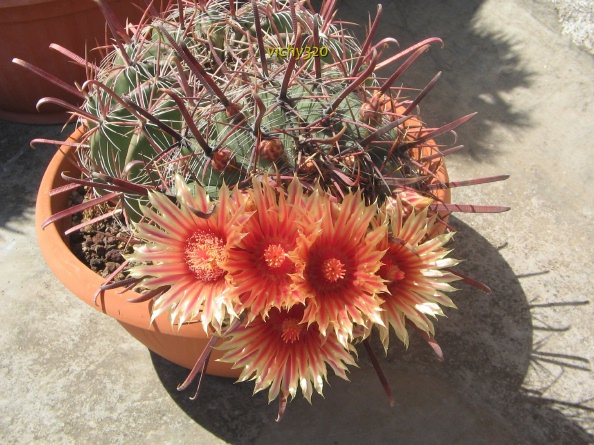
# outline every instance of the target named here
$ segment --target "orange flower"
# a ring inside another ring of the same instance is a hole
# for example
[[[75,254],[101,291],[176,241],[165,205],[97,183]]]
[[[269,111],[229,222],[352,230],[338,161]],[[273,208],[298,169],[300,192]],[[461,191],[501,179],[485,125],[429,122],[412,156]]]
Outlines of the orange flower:
[[[298,248],[290,255],[296,264],[296,272],[293,276],[296,288],[306,300],[307,306],[304,312],[304,321],[309,324],[317,323],[321,333],[325,335],[329,327],[334,329],[343,346],[352,338],[354,324],[364,324],[369,321],[381,324],[380,309],[381,300],[377,295],[388,290],[377,273],[381,265],[381,259],[384,253],[378,246],[378,242],[386,236],[386,225],[370,228],[370,224],[377,210],[377,205],[366,206],[360,192],[346,195],[341,204],[331,203],[327,194],[318,187],[309,198],[308,213],[319,225],[319,234],[315,239],[302,237],[298,241]]]
[[[286,197],[283,191],[279,192],[266,182],[253,179],[253,189],[248,191],[249,208],[255,210],[255,214],[249,219],[243,229],[246,235],[230,252],[224,267],[234,284],[232,295],[237,296],[241,303],[241,310],[248,309],[248,322],[260,314],[264,319],[272,307],[280,308],[289,307],[302,300],[293,285],[291,275],[295,273],[295,266],[288,255],[297,246],[297,239],[305,222],[302,218],[301,209],[304,199],[301,185],[296,178],[289,186]]]
[[[315,323],[308,324],[302,322],[305,306],[299,303],[289,309],[271,309],[266,320],[258,316],[251,323],[242,326],[233,332],[220,348],[226,351],[221,361],[233,363],[233,368],[243,368],[238,381],[255,380],[255,392],[269,388],[269,403],[281,394],[281,399],[286,401],[289,396],[295,397],[299,386],[305,398],[310,402],[313,389],[322,395],[323,383],[327,378],[327,364],[331,367],[335,374],[348,381],[345,371],[348,365],[356,365],[351,352],[355,352],[353,345],[342,346],[333,332],[323,337]]]
[[[164,312],[170,311],[171,322],[180,324],[200,318],[206,332],[210,324],[218,330],[228,314],[234,315],[234,301],[228,296],[229,286],[226,271],[221,267],[229,255],[229,250],[241,240],[240,228],[250,216],[230,196],[229,191],[224,185],[219,191],[219,197],[210,216],[206,218],[196,215],[193,209],[208,215],[212,206],[204,189],[198,186],[194,187],[195,195],[179,175],[175,179],[178,206],[172,203],[166,195],[159,193],[150,193],[149,198],[152,208],[143,207],[143,215],[155,224],[141,222],[135,226],[136,237],[146,241],[128,259],[138,264],[130,269],[131,276],[143,279],[139,286],[150,289],[165,287],[166,291],[156,298],[152,312],[152,320]]]
[[[421,194],[417,191],[409,187],[400,186],[393,189],[393,194],[398,196],[400,200],[402,211],[404,215],[409,215],[413,210],[420,211],[432,204],[434,200],[427,196]],[[387,199],[394,205],[398,205],[393,202],[394,198]]]
[[[445,256],[450,252],[444,246],[454,233],[440,235],[431,239],[424,238],[435,222],[437,216],[427,217],[427,207],[420,211],[410,208],[406,211],[399,197],[388,202],[379,217],[379,225],[388,218],[390,222],[390,241],[387,237],[380,243],[379,248],[388,250],[382,260],[384,264],[379,271],[379,275],[387,281],[388,292],[381,295],[383,300],[381,316],[384,326],[379,325],[380,336],[385,348],[389,345],[389,326],[392,326],[399,339],[408,347],[408,335],[405,325],[406,318],[410,320],[420,329],[434,336],[434,326],[428,316],[435,317],[443,314],[440,305],[456,308],[454,304],[444,293],[456,290],[449,283],[460,278],[455,275],[442,269],[452,267],[459,261]]]

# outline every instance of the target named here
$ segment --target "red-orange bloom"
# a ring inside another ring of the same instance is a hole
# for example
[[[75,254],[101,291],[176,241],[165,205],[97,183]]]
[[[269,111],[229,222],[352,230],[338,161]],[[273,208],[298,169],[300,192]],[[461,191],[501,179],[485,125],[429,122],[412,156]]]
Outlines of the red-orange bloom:
[[[295,179],[288,187],[286,196],[267,183],[253,180],[253,189],[248,191],[248,197],[250,210],[255,210],[254,214],[242,229],[246,234],[230,253],[224,267],[233,281],[234,287],[231,293],[239,298],[241,311],[248,310],[248,322],[259,314],[265,318],[272,306],[278,308],[289,307],[302,300],[294,288],[291,275],[295,273],[295,266],[287,254],[297,247],[297,239],[305,222],[302,217],[301,209],[304,199],[301,184]]]
[[[299,387],[309,402],[314,389],[322,395],[323,384],[327,377],[327,366],[330,366],[336,375],[348,380],[345,372],[348,365],[356,365],[351,352],[355,351],[352,345],[342,346],[334,333],[322,336],[316,323],[308,325],[302,322],[304,314],[304,306],[299,304],[287,309],[271,309],[266,320],[258,316],[250,323],[235,330],[220,348],[227,351],[220,361],[234,363],[233,368],[243,368],[238,381],[255,380],[255,392],[269,388],[269,401],[274,400],[280,394],[283,399],[295,396]]]
[[[450,251],[444,247],[454,233],[440,235],[427,240],[425,234],[430,233],[437,216],[427,217],[427,207],[420,211],[412,207],[406,212],[400,199],[389,200],[378,220],[390,219],[390,240],[387,236],[380,244],[379,248],[387,249],[379,275],[387,281],[388,292],[381,295],[383,300],[381,317],[385,326],[379,326],[381,339],[386,349],[389,343],[389,326],[392,326],[397,336],[404,344],[408,346],[408,335],[405,325],[406,318],[431,336],[434,336],[434,326],[428,316],[444,315],[440,306],[456,307],[451,299],[443,293],[456,290],[449,283],[459,278],[455,275],[442,269],[452,267],[459,262],[454,259],[445,257]]]
[[[194,194],[180,176],[176,176],[176,188],[179,207],[172,203],[166,195],[150,192],[149,199],[153,208],[143,208],[143,213],[153,224],[142,222],[135,226],[136,237],[147,242],[135,248],[135,252],[128,259],[139,264],[129,269],[132,277],[144,278],[140,286],[149,289],[168,289],[154,300],[152,319],[169,310],[172,323],[180,323],[200,319],[206,331],[211,324],[217,331],[227,316],[233,313],[234,302],[228,295],[229,285],[226,272],[222,267],[229,254],[229,250],[239,242],[242,235],[240,228],[250,216],[231,198],[227,187],[222,187],[212,214],[207,218],[195,215],[194,210],[207,214],[212,210],[206,191],[200,187],[195,187]]]
[[[317,323],[322,334],[325,335],[329,327],[335,330],[342,344],[345,345],[353,336],[354,324],[364,324],[369,321],[381,324],[380,310],[381,300],[377,295],[388,290],[377,273],[384,252],[378,248],[378,242],[387,235],[385,225],[371,228],[370,223],[378,210],[376,205],[365,206],[360,192],[346,195],[341,204],[332,203],[325,192],[318,187],[309,198],[308,210],[310,217],[319,223],[319,235],[314,239],[300,238],[297,249],[291,256],[296,264],[296,272],[293,276],[296,288],[306,299],[307,305],[304,314],[304,321],[308,323]]]

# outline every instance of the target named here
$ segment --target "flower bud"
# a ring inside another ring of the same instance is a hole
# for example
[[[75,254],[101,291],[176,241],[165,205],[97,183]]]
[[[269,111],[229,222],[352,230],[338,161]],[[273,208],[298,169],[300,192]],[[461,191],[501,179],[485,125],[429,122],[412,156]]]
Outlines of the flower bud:
[[[282,142],[279,138],[272,138],[268,139],[265,139],[259,142],[258,146],[259,156],[266,161],[273,162],[279,159],[284,153],[284,146]]]
[[[227,106],[225,111],[227,118],[231,119],[241,112],[241,106],[237,103],[229,103],[229,105]]]
[[[380,123],[385,112],[391,112],[391,101],[389,96],[377,92],[372,95],[370,99],[362,104],[359,113],[360,119],[367,124],[372,126],[376,126]]]
[[[214,152],[212,156],[211,163],[213,169],[221,174],[228,166],[233,165],[232,152],[225,148],[223,148]]]

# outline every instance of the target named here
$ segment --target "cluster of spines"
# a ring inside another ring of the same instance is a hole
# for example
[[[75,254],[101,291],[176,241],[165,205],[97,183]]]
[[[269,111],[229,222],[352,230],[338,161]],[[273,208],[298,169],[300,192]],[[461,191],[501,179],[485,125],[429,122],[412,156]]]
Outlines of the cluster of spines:
[[[431,195],[426,182],[435,182],[434,171],[427,170],[420,161],[422,147],[430,145],[436,157],[447,153],[434,144],[433,139],[456,128],[474,115],[465,116],[439,128],[427,128],[415,114],[417,105],[433,87],[439,74],[412,99],[407,99],[395,82],[431,44],[442,42],[436,38],[428,39],[381,61],[383,47],[396,41],[390,38],[371,43],[381,15],[381,5],[361,47],[334,19],[335,0],[324,1],[319,15],[310,9],[309,2],[254,0],[239,5],[234,0],[180,1],[158,16],[147,15],[138,26],[125,28],[113,17],[105,0],[99,0],[114,37],[113,48],[99,67],[87,63],[91,78],[78,90],[87,101],[77,112],[89,127],[79,150],[88,151],[79,156],[92,188],[122,192],[126,216],[133,221],[140,217],[138,201],[145,201],[148,188],[172,193],[174,174],[181,173],[186,179],[202,184],[214,198],[223,182],[235,187],[249,186],[250,177],[273,174],[282,181],[298,176],[304,185],[319,183],[339,200],[349,189],[360,188],[368,202],[386,199],[397,186],[412,186]],[[299,48],[306,45],[328,48],[328,56],[303,60],[294,52],[285,58],[271,56],[270,45]],[[379,78],[375,73],[379,68],[401,63],[388,78]],[[71,59],[77,57],[62,49]]]
[[[319,16],[297,2],[254,1],[236,8],[223,1],[204,2],[196,8],[187,5],[137,29],[134,36],[113,46],[115,53],[93,80],[87,83],[89,97],[84,111],[99,116],[99,122],[90,140],[92,167],[110,176],[151,186],[151,176],[169,183],[176,172],[203,184],[214,195],[222,183],[241,184],[252,176],[267,173],[289,178],[296,174],[307,183],[321,182],[331,193],[339,196],[353,186],[361,186],[371,201],[389,195],[390,187],[378,179],[378,173],[392,177],[420,173],[406,161],[406,151],[399,147],[403,141],[405,118],[399,116],[392,98],[391,78],[382,87],[373,73],[379,61],[378,48],[366,42],[362,49],[338,26],[332,24],[329,6]],[[294,50],[287,58],[271,57],[267,48],[271,47],[300,48],[306,45],[328,48],[328,57],[300,60]]]

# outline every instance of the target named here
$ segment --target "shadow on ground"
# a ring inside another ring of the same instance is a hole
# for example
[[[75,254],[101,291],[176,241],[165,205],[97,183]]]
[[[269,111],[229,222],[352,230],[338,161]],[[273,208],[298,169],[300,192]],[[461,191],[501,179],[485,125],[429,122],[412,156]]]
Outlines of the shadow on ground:
[[[33,150],[29,145],[30,141],[35,138],[45,138],[61,140],[65,140],[72,130],[71,126],[62,133],[60,125],[35,126],[11,123],[0,120],[0,228],[6,233],[20,233],[16,226],[25,219],[32,219],[34,210],[37,192],[42,177],[45,170],[56,150],[54,146],[43,146]],[[5,241],[5,236],[0,234],[0,242]]]
[[[565,351],[544,357],[539,355],[538,345],[533,345],[533,330],[553,328],[532,325],[532,307],[526,299],[519,280],[497,249],[467,225],[453,218],[453,224],[463,242],[455,247],[456,257],[468,258],[461,270],[492,286],[493,295],[486,295],[465,286],[454,295],[458,310],[450,310],[437,324],[438,339],[446,355],[445,363],[439,364],[424,341],[414,337],[407,351],[394,339],[385,359],[379,345],[374,345],[396,396],[396,407],[389,407],[382,389],[363,350],[359,351],[361,368],[351,370],[349,383],[333,376],[323,398],[314,396],[312,407],[299,395],[289,406],[285,420],[275,424],[276,403],[267,404],[266,394],[251,395],[253,383],[232,384],[232,380],[206,376],[198,400],[190,401],[191,391],[180,393],[175,389],[185,378],[188,371],[152,354],[154,367],[165,388],[183,411],[203,427],[227,442],[235,444],[268,443],[298,444],[359,443],[522,443],[589,443],[594,438],[556,408],[562,401],[541,398],[538,394],[527,392],[521,387],[530,366],[542,359],[554,360],[559,365],[582,366],[585,374],[591,373],[584,360]],[[567,404],[587,415],[592,415],[592,409],[578,404]]]

